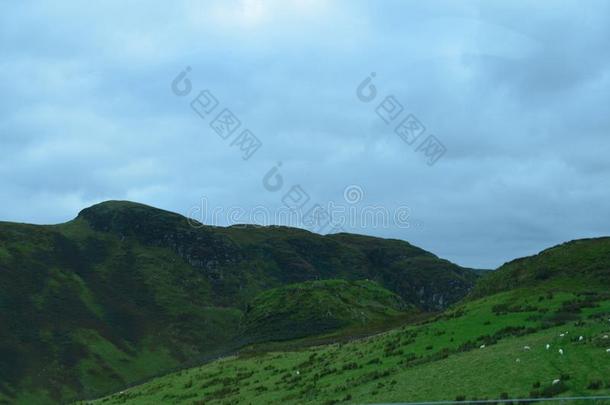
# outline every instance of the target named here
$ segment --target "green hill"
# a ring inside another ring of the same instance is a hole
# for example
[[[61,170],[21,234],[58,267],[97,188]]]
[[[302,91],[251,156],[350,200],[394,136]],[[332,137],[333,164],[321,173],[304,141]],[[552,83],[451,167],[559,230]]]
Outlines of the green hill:
[[[473,286],[477,276],[473,271],[452,264],[406,242],[345,234],[322,236],[302,230],[282,227],[239,227],[221,228],[192,224],[180,215],[135,203],[114,201],[96,205],[82,211],[74,221],[54,226],[0,223],[0,396],[0,403],[42,404],[98,395],[171,370],[231,352],[245,343],[269,337],[272,330],[293,327],[295,319],[286,318],[277,323],[269,318],[256,318],[260,307],[279,305],[272,292],[268,303],[259,295],[269,289],[316,280],[371,280],[381,287],[351,285],[358,289],[369,289],[381,293],[362,306],[367,320],[374,322],[398,309],[394,304],[378,309],[397,297],[380,289],[388,289],[413,310],[428,311],[442,309],[464,297]],[[349,318],[347,302],[327,325],[318,322],[323,314],[312,313],[312,332],[344,327]],[[317,299],[319,292],[313,288],[309,299]],[[283,330],[285,337],[295,332]],[[243,317],[249,307],[253,312]]]
[[[481,279],[472,296],[433,318],[363,339],[314,347],[303,347],[263,353],[253,357],[249,351],[198,367],[165,376],[100,400],[105,404],[139,404],[160,403],[173,404],[258,403],[307,404],[370,403],[446,400],[503,399],[549,397],[609,396],[597,403],[610,403],[610,258],[608,254],[608,238],[570,242],[547,250],[538,255],[513,261]]]
[[[345,328],[384,323],[396,318],[403,318],[409,308],[400,297],[370,281],[323,280],[294,284],[266,291],[257,296],[246,310],[242,334],[252,342],[290,340],[315,335],[320,335]],[[415,310],[411,307],[411,313]]]
[[[491,272],[482,278],[472,293],[472,297],[478,297],[512,289],[517,287],[532,286],[542,284],[561,284],[566,283],[575,287],[582,284],[587,285],[603,285],[610,286],[610,238],[602,238],[575,240],[545,250],[534,256],[514,260],[502,266],[496,271]]]

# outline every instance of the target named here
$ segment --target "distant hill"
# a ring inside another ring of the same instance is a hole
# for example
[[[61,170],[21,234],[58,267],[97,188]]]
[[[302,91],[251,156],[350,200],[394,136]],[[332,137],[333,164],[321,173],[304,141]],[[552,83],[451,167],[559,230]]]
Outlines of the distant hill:
[[[303,284],[306,292],[324,302],[349,298],[352,293],[370,294],[370,300],[358,304],[365,315],[358,322],[388,319],[403,307],[409,311],[430,311],[441,310],[463,298],[472,288],[478,276],[471,270],[460,267],[406,242],[346,234],[322,236],[299,229],[280,227],[229,227],[193,226],[181,215],[130,202],[111,201],[85,209],[73,221],[53,227],[0,222],[0,403],[51,403],[76,397],[96,395],[186,364],[231,351],[254,339],[273,338],[272,332],[287,337],[294,335],[295,318],[286,317],[277,323],[261,315],[261,308],[281,309],[276,296],[292,297],[291,284],[320,280],[371,281],[353,285],[337,294],[331,287],[338,281]],[[295,307],[296,314],[313,317],[313,327],[299,333],[316,333],[342,327],[355,320],[349,313],[350,301],[344,302],[328,319],[310,299],[314,312],[309,314]]]

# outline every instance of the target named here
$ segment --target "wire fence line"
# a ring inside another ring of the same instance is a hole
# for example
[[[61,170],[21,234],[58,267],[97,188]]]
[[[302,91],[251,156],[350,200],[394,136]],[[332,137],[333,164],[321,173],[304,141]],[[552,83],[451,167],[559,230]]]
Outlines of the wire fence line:
[[[463,405],[472,404],[496,404],[519,403],[554,402],[562,404],[566,404],[570,401],[604,401],[603,403],[610,403],[610,396],[584,396],[580,397],[566,397],[532,398],[513,398],[489,400],[483,400],[439,401],[417,402],[405,402],[381,403],[369,404],[372,405],[442,405],[459,404]]]

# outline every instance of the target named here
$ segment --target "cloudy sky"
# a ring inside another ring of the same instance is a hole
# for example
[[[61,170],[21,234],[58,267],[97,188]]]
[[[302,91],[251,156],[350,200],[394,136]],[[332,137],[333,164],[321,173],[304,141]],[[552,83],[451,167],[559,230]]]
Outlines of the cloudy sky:
[[[493,268],[512,258],[530,254],[566,240],[610,234],[610,46],[610,1],[499,1],[463,2],[277,0],[140,2],[133,1],[80,2],[54,1],[0,2],[0,220],[53,224],[71,219],[84,207],[109,199],[133,200],[189,215],[209,223],[248,222],[265,210],[272,214],[294,198],[295,185],[308,196],[305,208],[314,204],[344,206],[349,218],[344,230],[406,240],[465,266]],[[393,131],[411,113],[426,129],[411,145]],[[240,128],[210,126],[226,107],[241,122]],[[432,166],[424,146],[436,138],[446,151]],[[368,208],[384,208],[390,221],[364,221],[361,212]],[[261,142],[259,149],[244,144],[246,128]],[[215,109],[201,117],[190,107],[194,99],[202,106]],[[208,214],[222,208],[242,217]],[[173,80],[188,67],[187,80]],[[363,90],[372,101],[361,101]],[[374,78],[357,89],[374,72]]]

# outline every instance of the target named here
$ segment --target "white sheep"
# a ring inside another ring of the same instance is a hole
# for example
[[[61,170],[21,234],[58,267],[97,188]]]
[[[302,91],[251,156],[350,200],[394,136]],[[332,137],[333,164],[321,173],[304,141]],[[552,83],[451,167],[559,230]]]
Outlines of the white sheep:
[[[555,385],[559,383],[560,381],[560,379],[554,379],[552,383],[552,385]]]
[[[480,349],[483,349],[487,346],[483,344],[483,345],[480,346]]]
[[[565,336],[565,333],[562,333],[558,336],[563,337]]]
[[[579,341],[583,341],[584,337],[583,336],[579,336]]]
[[[603,339],[607,339],[610,337],[608,335],[604,335],[603,338]]]
[[[547,343],[546,346],[546,350],[549,350],[550,348],[550,344]]]
[[[296,372],[297,377],[299,374],[300,376],[300,372],[298,369]]]
[[[559,349],[558,351],[560,355],[563,355],[564,353],[563,349]]]
[[[607,351],[605,352],[610,353],[610,348],[605,350]]]
[[[520,363],[521,360],[518,358],[516,360],[517,363]]]
[[[532,349],[529,347],[531,346],[524,346],[523,349],[527,351]]]

